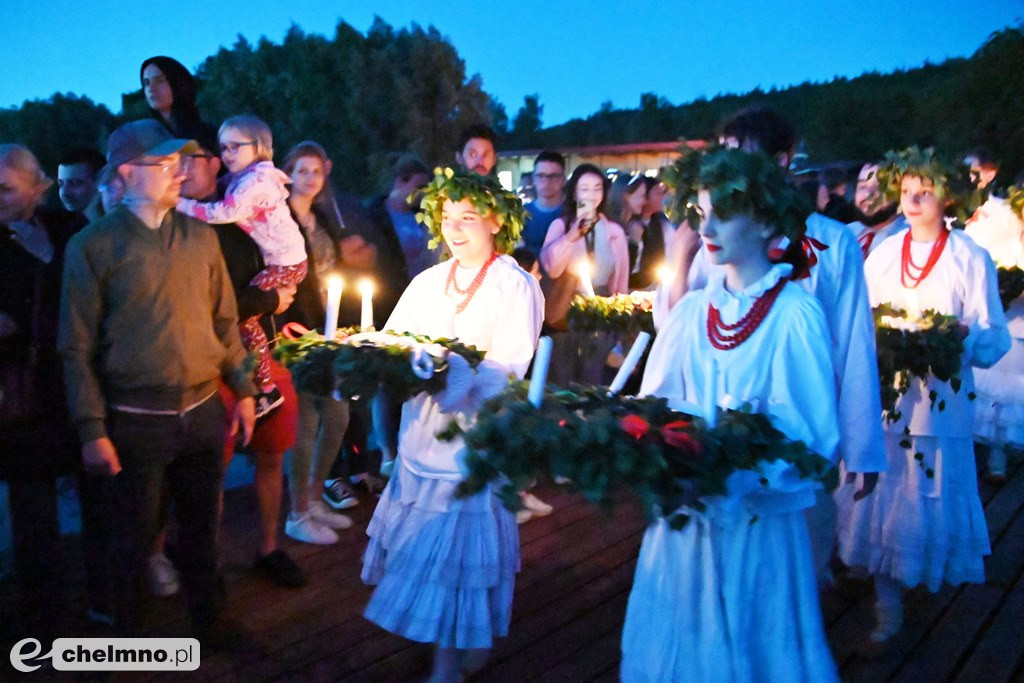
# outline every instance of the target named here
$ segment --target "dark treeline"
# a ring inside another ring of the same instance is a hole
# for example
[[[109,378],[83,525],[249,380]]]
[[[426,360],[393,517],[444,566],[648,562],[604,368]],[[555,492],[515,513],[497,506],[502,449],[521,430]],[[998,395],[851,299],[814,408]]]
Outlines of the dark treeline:
[[[954,156],[976,145],[986,145],[1002,157],[1006,169],[1024,170],[1024,29],[1011,27],[995,33],[970,59],[951,59],[940,64],[887,74],[869,73],[853,79],[841,78],[818,84],[807,83],[784,89],[714,97],[676,106],[651,93],[642,95],[639,109],[615,110],[608,104],[585,120],[575,119],[561,125],[539,130],[513,126],[504,143],[506,149],[519,149],[680,139],[705,139],[715,134],[716,125],[739,108],[763,104],[778,111],[795,126],[810,158],[816,161],[861,160],[879,156],[887,150],[915,144],[934,145],[941,151]],[[535,110],[539,102],[525,102],[523,110]]]
[[[278,45],[263,37],[254,45],[240,37],[230,49],[223,48],[200,64],[196,74],[200,85],[198,104],[204,119],[215,126],[231,115],[248,112],[267,120],[273,131],[277,160],[295,143],[309,138],[322,143],[334,160],[334,181],[345,190],[367,193],[375,190],[392,153],[414,152],[430,164],[451,163],[460,129],[469,122],[493,122],[495,106],[483,90],[479,76],[467,77],[464,63],[453,46],[434,28],[395,29],[378,18],[364,36],[342,20],[332,38],[306,33],[294,25]],[[61,153],[79,145],[105,149],[106,138],[117,123],[149,115],[140,89],[125,95],[120,117],[85,97],[56,94],[48,100],[26,102],[19,108],[0,110],[0,141],[24,143],[35,151],[46,169],[54,171]],[[123,82],[126,91],[138,86],[138,71],[110,76]]]
[[[675,107],[652,92],[643,94],[638,109],[617,111],[608,102],[593,116],[541,129],[542,104],[536,95],[528,96],[511,121],[503,108],[484,91],[479,76],[467,77],[464,63],[453,46],[434,28],[395,29],[378,18],[364,36],[342,20],[331,39],[292,27],[279,45],[263,37],[254,46],[243,38],[206,59],[198,68],[200,112],[214,126],[232,114],[252,112],[267,120],[274,132],[277,156],[304,138],[320,141],[335,160],[333,179],[344,190],[366,193],[376,190],[391,155],[411,150],[430,164],[450,163],[460,127],[469,122],[490,122],[502,135],[503,150],[711,137],[720,121],[741,107],[758,104],[773,107],[795,125],[812,161],[860,160],[911,144],[933,145],[952,155],[977,145],[987,145],[1000,154],[1008,170],[1024,169],[1024,29],[1011,27],[994,34],[972,57],[890,74],[871,73],[856,78],[704,99]],[[118,122],[148,115],[140,90],[125,95],[119,116],[86,98],[64,93],[0,111],[0,141],[26,143],[52,172],[61,153],[78,146],[104,147],[106,137]],[[137,84],[138,73],[114,74],[128,90]]]

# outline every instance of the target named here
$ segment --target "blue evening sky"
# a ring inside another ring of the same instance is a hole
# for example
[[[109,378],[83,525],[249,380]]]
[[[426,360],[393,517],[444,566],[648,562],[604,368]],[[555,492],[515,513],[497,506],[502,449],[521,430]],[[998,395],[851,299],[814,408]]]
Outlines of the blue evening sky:
[[[306,0],[203,0],[89,0],[1,0],[5,27],[0,47],[0,107],[16,106],[26,99],[46,98],[58,91],[86,95],[118,112],[122,92],[138,88],[138,65],[149,56],[166,53],[193,69],[221,46],[231,46],[239,33],[254,43],[261,35],[279,43],[292,22],[307,32],[331,35],[339,18],[365,33],[375,14],[394,26],[433,25],[454,44],[471,74],[480,73],[486,90],[504,104],[512,118],[526,94],[539,94],[545,126],[592,114],[608,99],[618,108],[637,107],[642,92],[654,92],[677,104],[722,93],[824,80],[876,70],[884,72],[973,53],[993,31],[1024,21],[1024,0],[639,0],[608,2],[601,0],[474,0],[359,2]]]

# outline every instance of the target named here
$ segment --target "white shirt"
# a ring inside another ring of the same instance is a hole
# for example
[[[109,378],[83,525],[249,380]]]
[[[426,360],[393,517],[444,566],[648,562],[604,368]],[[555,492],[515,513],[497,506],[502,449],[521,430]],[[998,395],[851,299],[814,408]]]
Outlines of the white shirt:
[[[510,256],[500,256],[491,266],[475,295],[462,313],[456,313],[456,307],[466,297],[452,291],[446,294],[445,287],[451,264],[451,260],[428,268],[415,278],[403,294],[384,328],[397,332],[411,332],[432,337],[456,338],[485,352],[485,360],[491,373],[513,374],[520,379],[524,376],[535,350],[543,318],[543,297],[537,280],[520,268]],[[456,480],[461,478],[459,463],[464,451],[463,440],[440,442],[435,437],[456,415],[464,428],[472,420],[461,414],[443,413],[434,398],[422,393],[403,404],[398,450],[404,465],[417,475],[429,478]],[[464,291],[479,269],[466,269],[459,272],[457,282]]]
[[[789,264],[777,264],[758,281],[737,294],[727,291],[723,272],[712,273],[705,288],[689,292],[672,311],[656,338],[647,363],[640,394],[665,397],[670,406],[683,411],[701,404],[711,357],[718,364],[717,393],[719,406],[736,409],[749,402],[755,412],[768,415],[775,427],[792,439],[804,441],[812,451],[834,461],[838,442],[836,403],[827,329],[820,303],[790,282],[783,288],[769,313],[749,338],[733,350],[714,349],[707,334],[708,305],[713,303],[726,323],[734,323],[748,312],[756,299],[791,272]],[[804,486],[801,507],[809,507],[815,503],[810,485]]]
[[[833,384],[837,395],[840,435],[840,455],[850,472],[878,472],[887,470],[887,461],[880,423],[881,405],[873,318],[864,281],[863,260],[859,245],[847,226],[819,214],[812,214],[806,221],[806,236],[827,246],[822,250],[814,249],[817,260],[808,277],[794,281],[821,303],[831,340],[832,359],[835,375]],[[725,272],[723,268],[710,263],[703,245],[690,268],[689,290],[704,288],[713,273]],[[667,287],[659,287],[654,310],[656,327],[666,314]]]

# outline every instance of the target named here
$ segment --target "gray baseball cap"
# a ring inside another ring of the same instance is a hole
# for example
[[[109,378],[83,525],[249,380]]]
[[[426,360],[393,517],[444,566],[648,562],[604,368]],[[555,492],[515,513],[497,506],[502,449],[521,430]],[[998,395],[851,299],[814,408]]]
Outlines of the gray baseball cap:
[[[109,137],[107,156],[108,164],[116,167],[143,156],[165,156],[179,152],[189,153],[198,149],[197,143],[193,140],[173,138],[169,131],[154,119],[145,119],[127,123],[117,128]]]

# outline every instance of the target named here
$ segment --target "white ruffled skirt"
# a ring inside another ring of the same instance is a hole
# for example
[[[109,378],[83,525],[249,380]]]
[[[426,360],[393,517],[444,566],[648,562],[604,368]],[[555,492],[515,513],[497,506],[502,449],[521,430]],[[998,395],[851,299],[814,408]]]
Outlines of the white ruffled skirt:
[[[392,477],[382,495],[366,533],[371,537],[363,560],[362,581],[377,586],[363,615],[384,629],[414,641],[434,643],[445,648],[491,648],[494,637],[508,634],[515,578],[520,566],[518,529],[514,517],[489,490],[464,500],[453,497],[458,481],[423,478],[408,470],[399,458]]]
[[[1024,340],[1014,338],[1010,349],[1004,357],[990,369],[973,369],[977,397],[974,403],[975,412],[974,435],[977,440],[992,444],[1006,444],[1024,449]]]
[[[725,520],[694,516],[684,529],[674,532],[663,519],[653,523],[646,531],[640,553],[623,631],[621,677],[623,681],[715,681],[748,682],[774,681],[813,682],[838,680],[822,622],[816,581],[804,513],[796,511]]]
[[[984,557],[990,554],[988,530],[977,488],[977,477],[972,439],[966,438],[919,436],[908,437],[886,432],[889,471],[881,474],[876,489],[869,497],[857,502],[852,500],[856,485],[843,485],[837,492],[839,557],[847,566],[862,568],[873,574],[887,575],[910,588],[922,584],[936,592],[943,582],[953,585],[984,582]],[[912,445],[908,450],[898,444],[907,437]],[[915,452],[923,454],[920,463],[914,456]],[[933,469],[933,477],[927,476],[926,469]]]

